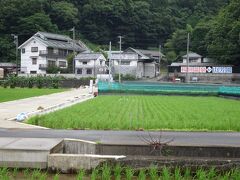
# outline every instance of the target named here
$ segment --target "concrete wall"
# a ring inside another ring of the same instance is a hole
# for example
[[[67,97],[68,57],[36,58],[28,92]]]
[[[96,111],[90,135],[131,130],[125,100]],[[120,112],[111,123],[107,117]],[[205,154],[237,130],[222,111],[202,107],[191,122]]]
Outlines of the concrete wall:
[[[152,78],[156,76],[156,67],[154,63],[144,63],[144,77],[147,77]]]
[[[215,74],[205,73],[207,74],[199,73],[189,73],[190,81],[193,81],[194,78],[197,77],[197,82],[203,82],[220,83],[231,83],[233,78],[234,77],[238,77],[238,75],[234,74]],[[177,77],[181,77],[184,78],[186,77],[186,73],[169,73],[169,77],[171,78],[177,75]]]

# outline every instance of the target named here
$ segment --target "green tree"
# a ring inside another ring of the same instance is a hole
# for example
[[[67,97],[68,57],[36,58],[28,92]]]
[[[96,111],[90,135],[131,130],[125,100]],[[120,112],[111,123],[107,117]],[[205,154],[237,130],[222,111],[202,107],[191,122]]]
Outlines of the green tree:
[[[54,23],[58,24],[58,25],[60,29],[65,30],[77,25],[78,21],[78,9],[71,3],[63,1],[59,1],[61,2],[53,2],[51,5],[51,9],[50,16]]]

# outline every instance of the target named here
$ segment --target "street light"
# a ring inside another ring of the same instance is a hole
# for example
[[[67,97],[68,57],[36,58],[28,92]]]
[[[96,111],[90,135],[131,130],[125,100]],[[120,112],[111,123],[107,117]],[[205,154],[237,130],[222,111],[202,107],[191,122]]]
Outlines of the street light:
[[[14,44],[16,45],[16,52],[14,53],[16,53],[15,57],[16,55],[16,73],[18,76],[18,35],[12,34],[10,35],[13,36],[14,40]]]

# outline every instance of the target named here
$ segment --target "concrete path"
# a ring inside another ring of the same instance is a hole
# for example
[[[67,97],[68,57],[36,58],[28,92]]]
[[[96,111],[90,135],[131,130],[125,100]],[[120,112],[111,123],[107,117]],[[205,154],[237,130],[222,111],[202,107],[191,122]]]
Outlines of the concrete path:
[[[185,146],[221,146],[236,147],[240,147],[240,133],[230,132],[174,132],[166,131],[161,133],[157,132],[150,132],[138,131],[106,131],[84,130],[31,130],[27,129],[23,130],[16,130],[0,129],[0,137],[23,137],[30,138],[28,137],[35,138],[68,138],[79,139],[98,142],[109,144],[128,144],[133,145],[142,144],[146,144],[145,140],[152,141],[151,138],[157,141],[161,140],[164,142],[173,139],[171,143],[172,145]],[[162,138],[159,138],[161,134]]]
[[[73,90],[66,91],[64,92],[58,93],[36,97],[6,102],[0,103],[0,128],[12,128],[16,129],[21,128],[34,128],[32,129],[38,128],[42,128],[36,126],[19,123],[14,121],[17,115],[23,112],[28,114],[28,116],[32,116],[32,115],[44,113],[56,110],[56,109],[60,109],[92,98],[94,97],[89,93],[88,89],[75,89]]]

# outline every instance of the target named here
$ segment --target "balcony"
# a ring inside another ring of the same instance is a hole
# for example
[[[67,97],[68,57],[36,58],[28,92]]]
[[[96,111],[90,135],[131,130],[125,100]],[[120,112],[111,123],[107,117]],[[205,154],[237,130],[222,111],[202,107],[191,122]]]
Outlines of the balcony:
[[[65,59],[68,55],[68,53],[62,52],[56,52],[44,50],[43,51],[39,51],[39,56],[43,56],[49,58],[61,58]]]

